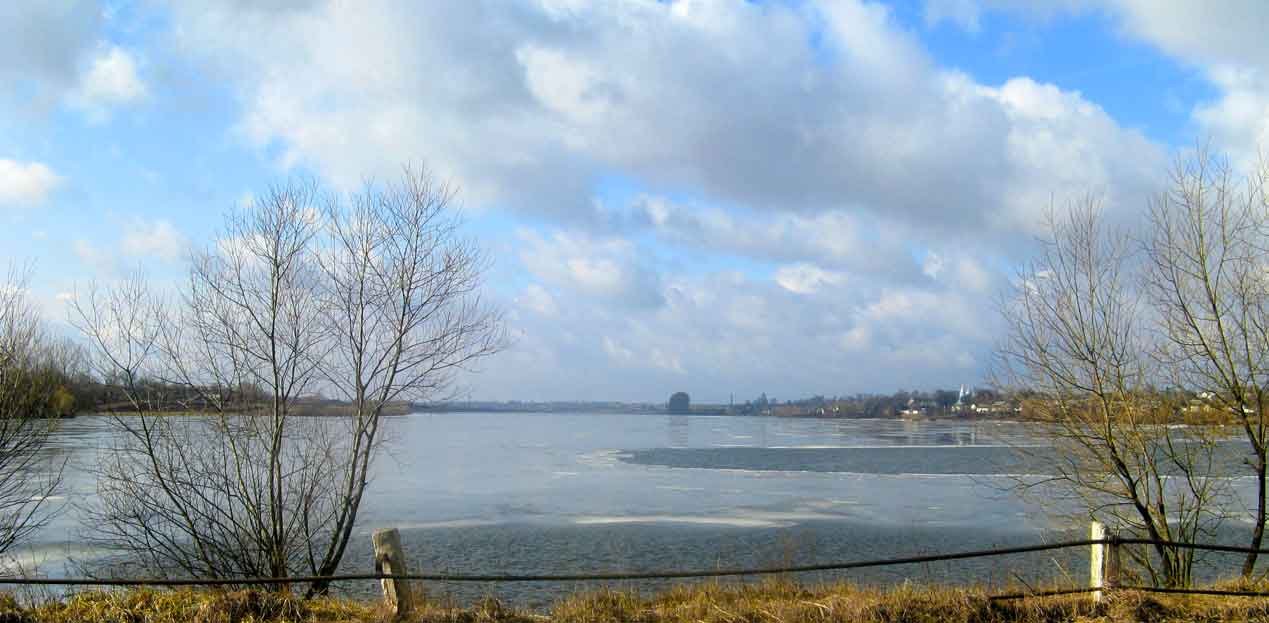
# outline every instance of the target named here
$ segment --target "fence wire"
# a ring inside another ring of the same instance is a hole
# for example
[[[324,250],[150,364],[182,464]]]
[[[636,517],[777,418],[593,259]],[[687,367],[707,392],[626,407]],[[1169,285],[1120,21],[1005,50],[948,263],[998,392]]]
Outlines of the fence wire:
[[[564,574],[459,574],[443,573],[391,574],[374,573],[321,576],[296,576],[284,578],[251,578],[167,579],[37,578],[0,577],[0,584],[131,586],[189,586],[302,584],[321,581],[386,580],[403,580],[498,583],[523,582],[556,582],[707,578],[847,570],[883,566],[892,566],[999,556],[1104,544],[1105,540],[1088,539],[1012,547],[850,562],[753,568],[680,571],[624,572]]]
[[[90,578],[41,578],[0,576],[0,585],[117,586],[121,587],[142,586],[176,587],[183,586],[256,586],[302,584],[320,582],[388,580],[497,583],[528,582],[574,582],[731,577],[846,570],[992,557],[1100,545],[1156,545],[1224,552],[1269,554],[1269,549],[1226,545],[1190,543],[1134,538],[1112,538],[1077,540],[1021,546],[848,562],[771,567],[678,571],[622,572],[562,574],[482,574],[426,573],[399,574],[367,573],[324,576],[297,576],[282,578]],[[1269,597],[1269,592],[1242,590],[1132,586],[1086,587],[1008,593],[989,596],[989,600],[1007,600],[1089,593],[1098,591],[1129,590],[1158,593]]]

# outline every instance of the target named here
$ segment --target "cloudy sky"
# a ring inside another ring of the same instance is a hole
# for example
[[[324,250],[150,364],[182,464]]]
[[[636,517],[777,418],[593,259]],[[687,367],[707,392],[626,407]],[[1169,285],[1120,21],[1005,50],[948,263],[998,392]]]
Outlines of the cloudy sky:
[[[179,277],[185,253],[213,236],[225,210],[287,176],[314,175],[336,190],[394,174],[402,163],[425,163],[460,186],[469,230],[495,258],[487,289],[506,312],[515,344],[465,381],[472,398],[663,400],[672,390],[687,390],[699,401],[850,393],[972,384],[982,379],[997,327],[992,302],[1027,253],[1046,207],[1096,192],[1117,215],[1138,213],[1178,150],[1207,139],[1240,163],[1252,162],[1269,133],[1269,3],[1130,0],[934,0],[918,2],[676,0],[672,2],[551,0],[389,2],[328,0],[120,2],[11,0],[0,8],[0,242],[5,260],[36,263],[33,294],[56,322],[76,284],[115,279],[140,265],[159,280]]]

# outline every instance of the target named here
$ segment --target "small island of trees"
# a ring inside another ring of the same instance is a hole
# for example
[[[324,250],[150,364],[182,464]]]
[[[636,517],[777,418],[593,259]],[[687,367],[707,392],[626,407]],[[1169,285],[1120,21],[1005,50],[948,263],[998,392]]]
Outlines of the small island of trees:
[[[667,411],[672,414],[687,414],[691,412],[690,403],[690,398],[688,394],[680,391],[675,393],[670,396],[667,406]]]

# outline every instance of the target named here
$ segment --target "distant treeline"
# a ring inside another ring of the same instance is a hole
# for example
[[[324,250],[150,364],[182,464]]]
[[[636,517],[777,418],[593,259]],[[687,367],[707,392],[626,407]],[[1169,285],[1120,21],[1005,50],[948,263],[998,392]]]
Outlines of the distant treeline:
[[[417,410],[431,412],[492,412],[525,413],[664,413],[665,404],[658,405],[649,403],[633,403],[610,401],[440,401],[413,405]]]
[[[217,413],[223,412],[247,414],[268,407],[269,395],[263,388],[246,385],[232,388],[216,387],[192,387],[153,380],[138,380],[131,395],[143,397],[139,405],[130,398],[121,378],[98,379],[83,371],[68,370],[66,366],[48,366],[24,372],[29,385],[47,388],[33,395],[40,399],[31,401],[30,411],[42,417],[68,417],[81,414],[116,413],[134,413],[138,412],[182,414]],[[354,414],[351,403],[314,396],[295,398],[289,405],[290,412],[299,416],[346,416]],[[416,409],[407,400],[385,404],[383,415],[404,415]]]
[[[981,405],[984,414],[991,409],[1013,411],[1020,404],[1018,400],[1010,399],[991,389],[977,389],[962,396],[958,390],[901,391],[888,395],[874,394],[834,397],[815,396],[787,401],[768,399],[765,393],[755,399],[739,403],[711,404],[690,404],[690,413],[694,415],[757,415],[886,418],[901,417],[904,410],[925,409],[926,415],[953,414],[960,403],[967,412],[972,405]],[[416,405],[419,410],[437,412],[540,412],[627,413],[663,414],[668,412],[667,403],[645,403],[606,401],[449,401]]]

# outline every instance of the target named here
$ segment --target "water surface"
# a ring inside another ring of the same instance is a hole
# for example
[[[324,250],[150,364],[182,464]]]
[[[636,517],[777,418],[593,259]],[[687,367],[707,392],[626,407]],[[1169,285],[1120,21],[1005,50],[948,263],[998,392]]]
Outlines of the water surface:
[[[399,527],[413,569],[462,573],[562,573],[809,564],[981,548],[1080,537],[1087,528],[1055,520],[1007,489],[1027,468],[1011,449],[1038,443],[1033,430],[1022,424],[995,422],[801,419],[762,417],[595,414],[462,414],[414,414],[388,419],[389,452],[378,464],[359,520],[359,533],[345,559],[346,571],[371,570],[370,532],[381,527]],[[66,422],[57,447],[71,459],[62,513],[26,555],[50,574],[64,573],[67,558],[91,559],[95,552],[85,544],[75,504],[90,503],[95,489],[89,465],[108,439],[108,419],[84,416]],[[1010,585],[1086,577],[1086,551],[1074,551],[806,576],[802,580],[846,579],[888,583],[910,578],[924,581]],[[433,584],[427,590],[465,601],[491,593],[523,605],[542,607],[552,596],[578,589],[579,585],[526,584],[497,586]],[[642,582],[639,587],[656,588],[665,584]],[[368,582],[351,590],[374,590]]]

